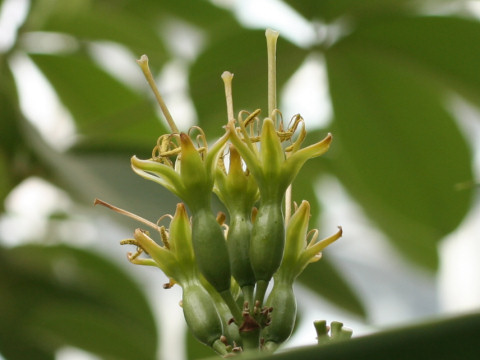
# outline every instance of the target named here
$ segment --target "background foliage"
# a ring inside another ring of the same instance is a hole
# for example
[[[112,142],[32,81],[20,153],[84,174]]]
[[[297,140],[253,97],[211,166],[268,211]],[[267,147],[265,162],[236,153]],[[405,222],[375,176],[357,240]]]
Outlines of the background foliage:
[[[172,211],[177,200],[163,190],[134,176],[129,169],[130,155],[148,156],[157,137],[166,130],[146,86],[127,82],[107,71],[92,50],[100,44],[117,44],[137,58],[146,52],[156,74],[175,61],[187,69],[189,94],[194,105],[197,121],[211,138],[219,134],[226,117],[223,88],[219,76],[225,69],[235,73],[234,98],[236,110],[266,108],[266,58],[264,32],[243,26],[229,9],[204,1],[110,0],[85,1],[33,0],[15,42],[0,55],[0,196],[2,203],[17,185],[34,176],[63,189],[83,212],[98,215],[98,209],[85,209],[96,196],[153,220]],[[474,186],[471,149],[448,102],[455,96],[475,105],[480,101],[480,50],[480,22],[467,11],[467,2],[451,0],[436,1],[384,0],[354,1],[350,0],[285,2],[319,31],[315,40],[302,47],[281,37],[278,48],[278,83],[281,88],[306,60],[318,55],[325,60],[333,114],[329,125],[311,131],[306,141],[313,141],[329,131],[335,135],[334,145],[326,157],[310,162],[297,180],[294,195],[296,201],[308,198],[317,212],[324,206],[315,195],[319,179],[326,174],[336,177],[372,222],[410,264],[435,272],[438,268],[438,243],[461,223],[473,204]],[[78,347],[108,359],[154,359],[158,350],[157,327],[143,290],[121,269],[103,255],[72,246],[65,238],[46,238],[40,233],[34,244],[11,248],[0,241],[0,353],[7,359],[54,359],[56,350],[67,344]],[[74,120],[77,140],[66,150],[59,151],[27,120],[20,104],[17,79],[11,71],[19,57],[27,56],[44,75]],[[327,258],[309,268],[299,280],[307,288],[340,308],[368,321],[365,299],[358,295],[337,264],[332,264]],[[193,56],[178,53],[172,43],[182,38],[171,29],[186,29],[199,35],[201,45]],[[26,40],[49,35],[63,35],[55,48]],[[374,340],[358,347],[349,345],[353,354],[375,348],[384,339]],[[429,349],[436,326],[428,325],[418,333],[428,335],[424,345]],[[461,324],[468,331],[479,326],[478,316]],[[68,213],[51,219],[58,222],[76,215]],[[465,356],[471,345],[466,337]],[[191,357],[199,356],[192,344]],[[307,349],[314,356],[318,349]],[[320,119],[308,119],[311,125]]]

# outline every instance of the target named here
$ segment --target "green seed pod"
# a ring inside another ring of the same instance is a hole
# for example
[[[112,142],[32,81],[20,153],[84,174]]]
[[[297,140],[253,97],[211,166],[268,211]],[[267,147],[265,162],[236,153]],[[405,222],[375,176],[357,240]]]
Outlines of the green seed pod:
[[[192,283],[188,283],[183,288],[183,298],[182,305],[185,319],[188,326],[194,335],[199,341],[208,346],[213,347],[218,351],[218,342],[223,332],[221,319],[218,314],[212,299],[207,291],[200,284]],[[226,349],[223,354],[227,353]]]
[[[221,228],[211,211],[206,209],[200,209],[193,214],[192,221],[192,239],[195,256],[199,270],[211,285],[220,293],[229,291],[231,283],[231,274],[229,257],[225,239]]]
[[[239,213],[238,214],[234,214],[230,221],[230,223],[227,240],[227,246],[229,253],[232,271],[233,276],[241,288],[255,285],[255,278],[250,261],[250,254],[249,250],[250,246],[250,237],[252,229],[252,224],[248,215]]]
[[[227,237],[227,246],[230,258],[232,274],[235,279],[241,288],[245,291],[245,287],[253,288],[255,284],[255,277],[251,266],[249,253],[251,230],[252,230],[251,215],[252,208],[259,196],[258,187],[254,178],[249,172],[243,169],[242,162],[240,155],[234,146],[230,144],[230,159],[228,171],[227,173],[222,158],[219,159],[215,175],[215,185],[214,190],[219,198],[227,208],[230,216],[229,230]],[[252,299],[245,299],[248,301],[254,300]]]
[[[266,350],[272,352],[282,343],[288,339],[291,335],[295,324],[297,307],[292,285],[286,282],[276,281],[265,305],[274,309],[271,314],[271,321],[270,325],[266,326],[261,335],[265,339],[264,348]]]
[[[203,287],[207,290],[214,303],[218,313],[223,322],[223,330],[228,342],[232,346],[234,342],[241,347],[242,341],[237,324],[231,322],[231,319],[234,317],[231,310],[222,297],[204,278],[200,278],[201,283]]]
[[[259,208],[252,230],[252,236],[250,246],[250,257],[252,266],[257,282],[257,289],[256,300],[262,302],[268,283],[281,264],[285,243],[285,235],[284,218],[282,212],[281,204],[273,203],[263,203]]]

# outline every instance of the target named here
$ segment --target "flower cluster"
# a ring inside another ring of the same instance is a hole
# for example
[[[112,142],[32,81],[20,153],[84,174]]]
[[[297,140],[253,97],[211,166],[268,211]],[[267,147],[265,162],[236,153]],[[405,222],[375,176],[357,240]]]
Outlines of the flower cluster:
[[[305,162],[326,152],[333,140],[330,134],[315,144],[301,148],[307,132],[301,115],[295,115],[286,127],[276,105],[275,72],[275,59],[277,32],[266,30],[269,70],[268,115],[261,120],[259,109],[251,113],[242,111],[234,118],[232,94],[232,73],[223,72],[227,104],[227,119],[224,133],[213,145],[208,146],[206,136],[201,128],[194,126],[187,132],[179,132],[153,81],[145,54],[138,62],[155,94],[172,132],[159,137],[150,159],[131,158],[131,165],[134,172],[163,186],[181,199],[173,216],[166,215],[170,220],[168,228],[151,222],[99,200],[95,202],[138,220],[158,233],[162,244],[155,242],[146,230],[136,229],[133,238],[120,242],[136,246],[136,252],[127,254],[131,263],[158,267],[171,279],[166,288],[178,284],[183,290],[182,306],[186,321],[192,332],[200,341],[224,355],[244,350],[257,349],[272,352],[292,334],[296,316],[296,302],[292,286],[297,277],[309,263],[319,260],[322,249],[342,236],[342,229],[330,237],[317,242],[318,230],[308,231],[310,208],[308,201],[304,201],[297,207],[291,200],[291,185]],[[216,194],[228,212],[228,223],[225,214],[213,215],[211,204],[212,193]],[[272,279],[275,284],[267,296],[267,288]]]

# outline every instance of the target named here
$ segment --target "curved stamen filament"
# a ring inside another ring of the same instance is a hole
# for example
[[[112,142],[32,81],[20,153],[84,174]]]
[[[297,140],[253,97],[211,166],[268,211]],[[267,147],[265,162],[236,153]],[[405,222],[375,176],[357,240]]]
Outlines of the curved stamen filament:
[[[208,149],[208,144],[205,133],[204,132],[202,128],[198,126],[193,126],[189,129],[188,133],[188,137],[192,138],[192,134],[195,130],[199,132],[199,133],[195,138],[197,145],[197,152],[201,154],[203,156],[207,153]]]

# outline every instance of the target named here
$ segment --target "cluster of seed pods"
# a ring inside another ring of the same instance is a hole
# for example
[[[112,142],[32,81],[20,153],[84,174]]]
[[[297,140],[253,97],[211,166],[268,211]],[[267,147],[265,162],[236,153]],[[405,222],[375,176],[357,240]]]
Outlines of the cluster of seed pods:
[[[269,84],[267,117],[260,119],[260,109],[250,113],[242,110],[235,119],[232,96],[232,73],[222,73],[227,101],[227,118],[224,134],[209,147],[203,129],[195,126],[187,132],[179,131],[155,85],[148,66],[148,59],[144,54],[138,62],[153,90],[172,132],[160,136],[150,158],[143,160],[134,156],[131,160],[132,169],[142,177],[159,183],[181,199],[174,215],[166,215],[170,220],[168,228],[151,222],[99,200],[95,202],[138,220],[158,233],[159,241],[155,241],[147,231],[137,228],[133,238],[121,242],[136,246],[136,252],[127,256],[132,263],[159,267],[170,279],[167,288],[177,284],[183,288],[182,307],[187,325],[197,339],[224,356],[247,350],[273,352],[292,334],[297,311],[293,282],[308,264],[320,259],[322,249],[342,236],[341,227],[333,236],[318,241],[318,230],[308,231],[310,204],[305,200],[298,206],[291,200],[291,186],[297,174],[308,159],[325,154],[333,138],[330,134],[315,144],[301,148],[306,135],[304,120],[297,114],[286,126],[276,105],[275,64],[276,44],[278,33],[270,29],[266,31],[267,43]],[[211,204],[213,192],[224,205],[227,213],[214,214]],[[268,294],[267,289],[273,280],[273,286]]]

